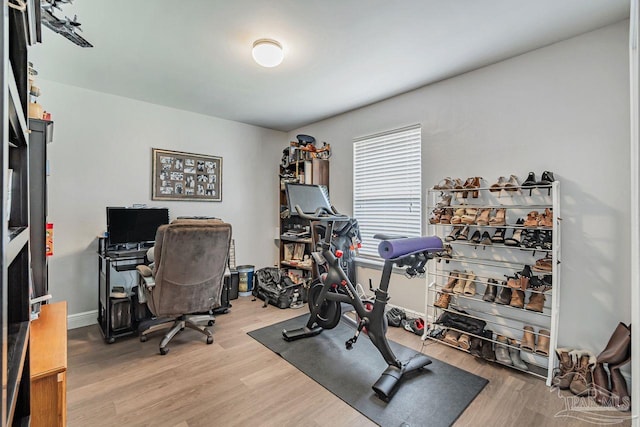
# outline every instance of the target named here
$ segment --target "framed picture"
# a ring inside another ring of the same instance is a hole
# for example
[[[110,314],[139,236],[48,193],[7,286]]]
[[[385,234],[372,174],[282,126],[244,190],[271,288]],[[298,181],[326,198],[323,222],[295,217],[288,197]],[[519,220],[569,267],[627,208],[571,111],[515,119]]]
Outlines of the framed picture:
[[[217,202],[222,201],[222,158],[220,157],[160,149],[152,148],[152,200],[212,201]]]

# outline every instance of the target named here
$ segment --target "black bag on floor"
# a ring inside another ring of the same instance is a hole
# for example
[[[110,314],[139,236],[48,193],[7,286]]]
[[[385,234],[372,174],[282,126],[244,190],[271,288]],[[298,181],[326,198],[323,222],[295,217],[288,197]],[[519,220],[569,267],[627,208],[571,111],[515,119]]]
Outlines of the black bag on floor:
[[[303,283],[293,283],[284,270],[274,267],[268,267],[257,270],[254,274],[254,281],[252,293],[256,297],[264,301],[264,307],[271,304],[282,309],[299,307],[306,302],[306,289]]]

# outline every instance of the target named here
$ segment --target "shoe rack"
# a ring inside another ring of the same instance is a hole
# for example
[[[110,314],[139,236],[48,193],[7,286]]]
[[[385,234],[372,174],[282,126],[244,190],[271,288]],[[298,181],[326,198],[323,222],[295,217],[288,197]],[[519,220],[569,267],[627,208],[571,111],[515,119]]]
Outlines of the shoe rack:
[[[519,354],[524,364],[502,360],[497,362],[541,378],[550,386],[554,368],[557,337],[560,278],[560,228],[559,181],[531,183],[531,173],[526,182],[520,185],[515,175],[508,181],[501,177],[496,184],[488,184],[481,178],[467,179],[468,186],[448,179],[428,191],[429,233],[441,237],[446,248],[429,267],[428,290],[426,294],[426,313],[433,326],[426,337],[470,353],[467,339],[475,340],[492,353],[500,348],[503,354]],[[435,322],[444,311],[456,312],[463,309],[466,316],[486,322],[485,329],[493,332],[478,335],[467,334],[462,344],[450,338],[466,331],[451,328],[442,328],[455,331],[444,338],[446,330],[439,334]],[[463,287],[458,279],[453,289],[450,285],[461,273],[465,281]],[[488,288],[495,285],[495,299],[491,299]],[[544,347],[548,339],[547,355]],[[450,294],[442,299],[443,292]]]

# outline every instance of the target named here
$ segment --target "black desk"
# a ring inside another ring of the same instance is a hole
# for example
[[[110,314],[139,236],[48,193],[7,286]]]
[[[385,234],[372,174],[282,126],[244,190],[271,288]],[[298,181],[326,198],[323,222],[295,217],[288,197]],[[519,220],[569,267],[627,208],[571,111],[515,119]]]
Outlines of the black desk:
[[[98,251],[99,275],[99,298],[98,323],[103,336],[107,343],[114,343],[116,338],[131,335],[136,332],[136,323],[133,318],[133,313],[131,309],[132,302],[129,300],[129,310],[131,310],[131,319],[130,326],[117,329],[113,329],[112,318],[112,304],[115,300],[110,297],[112,288],[111,279],[111,269],[118,271],[128,271],[135,270],[137,265],[147,263],[146,254],[148,249],[134,250],[110,251],[106,249],[106,243],[104,238],[100,238]]]

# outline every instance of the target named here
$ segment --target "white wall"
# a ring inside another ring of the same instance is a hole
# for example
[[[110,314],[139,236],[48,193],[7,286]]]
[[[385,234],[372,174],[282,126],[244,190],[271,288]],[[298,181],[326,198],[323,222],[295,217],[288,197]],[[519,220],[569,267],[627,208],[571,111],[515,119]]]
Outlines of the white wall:
[[[629,256],[629,127],[628,22],[622,22],[363,108],[292,131],[289,137],[305,133],[332,144],[331,175],[331,199],[339,211],[352,212],[352,138],[418,123],[422,124],[423,154],[423,182],[425,190],[446,176],[459,177],[482,176],[491,184],[501,175],[517,174],[523,181],[530,170],[539,175],[549,169],[561,183],[562,251],[562,271],[559,344],[601,351],[618,321],[628,322],[630,317]],[[392,302],[423,313],[424,281],[417,281],[408,288],[403,281],[390,289]],[[377,273],[366,273],[359,278],[363,284]]]
[[[55,300],[67,300],[70,315],[97,310],[97,235],[106,229],[105,206],[129,206],[135,203],[169,207],[171,219],[181,215],[217,216],[232,224],[238,264],[254,264],[256,268],[272,265],[276,255],[273,240],[277,210],[274,205],[278,187],[277,167],[283,147],[289,144],[284,133],[164,107],[60,84],[38,78],[43,94],[39,100],[46,110],[52,112],[54,123],[53,143],[49,146],[51,173],[49,180],[49,221],[54,223],[55,253],[49,264],[50,290]],[[222,156],[223,160],[223,189],[222,202],[199,202],[151,201],[151,147]],[[116,281],[133,282],[133,274],[125,274]],[[42,74],[46,74],[47,64],[37,64]]]

